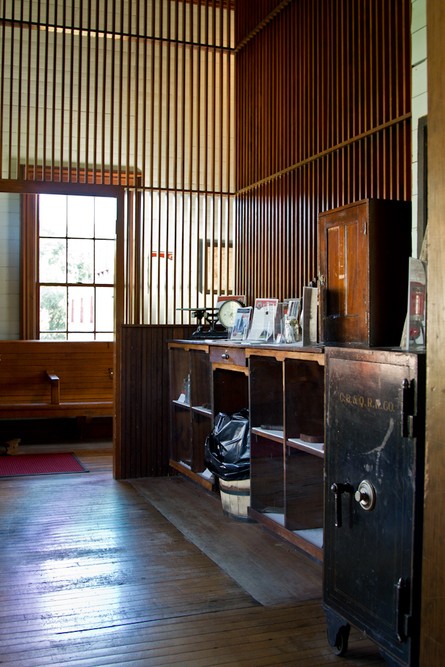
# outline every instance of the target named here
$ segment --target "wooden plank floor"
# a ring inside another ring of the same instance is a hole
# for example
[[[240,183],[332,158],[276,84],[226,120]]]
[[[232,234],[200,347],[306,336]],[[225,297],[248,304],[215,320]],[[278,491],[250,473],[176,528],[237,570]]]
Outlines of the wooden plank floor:
[[[255,522],[245,522],[223,515],[221,502],[217,495],[209,492],[182,476],[174,476],[169,478],[151,478],[134,480],[130,482],[138,492],[152,504],[192,542],[233,578],[262,605],[283,604],[306,600],[320,599],[322,592],[322,566]]]
[[[119,665],[146,666],[216,667],[220,665],[250,667],[289,665],[316,667],[324,665],[367,666],[384,664],[373,644],[353,631],[347,658],[337,658],[327,645],[324,618],[319,597],[310,598],[318,566],[304,558],[299,568],[308,563],[308,584],[301,587],[302,597],[298,599],[298,584],[294,582],[292,596],[282,603],[262,604],[242,585],[194,543],[131,484],[112,480],[110,449],[82,444],[75,451],[90,473],[0,479],[0,664],[21,667],[59,666],[114,667]],[[181,493],[195,494],[195,487],[181,485]],[[44,447],[27,446],[20,451],[42,451]],[[271,595],[266,584],[264,599]],[[252,560],[246,560],[246,568],[250,569]],[[162,483],[157,481],[158,495]]]

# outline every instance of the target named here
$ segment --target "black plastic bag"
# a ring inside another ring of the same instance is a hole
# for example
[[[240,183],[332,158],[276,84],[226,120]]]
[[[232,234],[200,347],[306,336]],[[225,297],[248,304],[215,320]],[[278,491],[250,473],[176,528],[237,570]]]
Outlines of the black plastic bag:
[[[250,477],[250,443],[249,416],[247,408],[232,414],[218,413],[215,419],[214,427],[206,439],[205,446],[205,459],[208,469],[218,477],[226,481],[246,479]]]

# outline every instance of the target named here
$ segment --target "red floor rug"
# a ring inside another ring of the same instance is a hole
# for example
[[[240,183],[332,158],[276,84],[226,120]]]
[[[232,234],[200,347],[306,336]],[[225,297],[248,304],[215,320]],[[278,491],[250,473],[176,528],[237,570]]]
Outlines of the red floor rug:
[[[51,453],[47,454],[23,454],[4,456],[0,456],[0,477],[26,476],[29,475],[43,475],[65,473],[82,473],[88,471],[80,462],[74,454],[70,453]]]

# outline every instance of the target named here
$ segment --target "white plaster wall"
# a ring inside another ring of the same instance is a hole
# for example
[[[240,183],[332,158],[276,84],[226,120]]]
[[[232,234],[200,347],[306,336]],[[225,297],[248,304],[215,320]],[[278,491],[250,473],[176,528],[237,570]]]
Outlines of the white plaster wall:
[[[20,313],[19,309],[20,297],[20,197],[16,194],[0,193],[0,339],[18,339],[20,331]]]
[[[416,254],[417,244],[417,217],[418,195],[418,164],[417,160],[418,152],[418,120],[427,114],[427,69],[426,0],[412,0],[411,40],[412,56],[412,207],[413,229],[413,255]]]

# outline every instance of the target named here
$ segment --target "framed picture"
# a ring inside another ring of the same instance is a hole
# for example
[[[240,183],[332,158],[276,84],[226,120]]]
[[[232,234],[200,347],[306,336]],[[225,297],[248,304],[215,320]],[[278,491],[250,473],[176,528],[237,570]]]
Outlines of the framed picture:
[[[234,251],[232,242],[227,243],[224,241],[220,242],[201,239],[199,243],[199,291],[205,294],[219,294],[221,293],[229,295],[233,294],[233,271]]]

